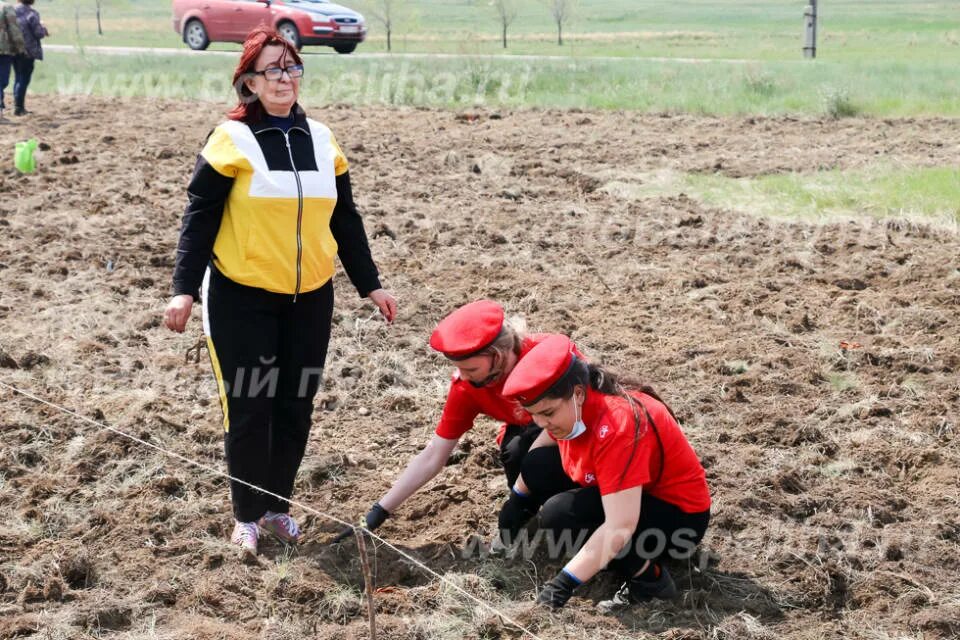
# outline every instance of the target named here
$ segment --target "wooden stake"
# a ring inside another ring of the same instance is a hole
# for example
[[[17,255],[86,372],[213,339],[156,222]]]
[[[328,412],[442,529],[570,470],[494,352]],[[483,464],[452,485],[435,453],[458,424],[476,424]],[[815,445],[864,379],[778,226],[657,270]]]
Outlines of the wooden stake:
[[[368,617],[370,629],[370,640],[376,640],[377,636],[376,631],[376,619],[373,582],[368,555],[365,544],[365,535],[362,529],[358,527],[354,529],[356,535],[365,584],[365,589],[367,600]]]

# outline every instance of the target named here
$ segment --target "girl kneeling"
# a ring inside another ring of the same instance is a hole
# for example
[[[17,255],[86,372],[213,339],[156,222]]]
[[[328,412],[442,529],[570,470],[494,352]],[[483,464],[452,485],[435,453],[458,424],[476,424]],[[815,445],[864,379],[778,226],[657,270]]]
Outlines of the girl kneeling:
[[[525,458],[519,483],[526,490],[514,494],[517,501],[550,494],[540,512],[540,528],[556,539],[572,540],[577,553],[561,572],[543,587],[537,602],[557,608],[564,606],[576,588],[608,565],[621,574],[625,582],[612,599],[601,603],[601,608],[608,610],[655,597],[672,598],[678,593],[662,558],[689,558],[703,537],[709,521],[710,498],[702,466],[671,411],[650,388],[624,389],[613,375],[576,357],[570,339],[555,334],[533,348],[515,367],[504,384],[503,395],[517,399],[544,431],[543,439],[558,447],[563,467],[571,481],[565,486],[544,486],[533,457]]]

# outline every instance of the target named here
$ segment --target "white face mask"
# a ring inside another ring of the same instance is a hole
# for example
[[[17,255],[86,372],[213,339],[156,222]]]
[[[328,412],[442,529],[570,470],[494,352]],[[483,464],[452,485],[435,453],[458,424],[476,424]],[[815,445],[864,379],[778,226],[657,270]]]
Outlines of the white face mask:
[[[570,433],[559,440],[572,440],[583,434],[587,429],[586,425],[582,420],[580,403],[577,403],[576,398],[574,398],[575,409],[576,413],[576,420]]]

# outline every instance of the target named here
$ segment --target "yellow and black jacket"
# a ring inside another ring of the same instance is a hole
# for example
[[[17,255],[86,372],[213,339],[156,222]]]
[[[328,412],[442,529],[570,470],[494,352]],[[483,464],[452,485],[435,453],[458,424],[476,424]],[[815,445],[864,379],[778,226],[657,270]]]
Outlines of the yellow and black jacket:
[[[347,274],[362,297],[380,287],[377,267],[372,259],[364,227],[353,201],[347,161],[328,127],[307,117],[297,104],[289,131],[264,122],[249,125],[238,121],[227,121],[214,128],[198,158],[188,189],[189,200],[183,218],[174,273],[174,295],[191,294],[196,301],[207,264],[211,262],[227,278],[242,285],[293,296],[320,288],[330,280],[335,271],[334,256],[338,254]]]

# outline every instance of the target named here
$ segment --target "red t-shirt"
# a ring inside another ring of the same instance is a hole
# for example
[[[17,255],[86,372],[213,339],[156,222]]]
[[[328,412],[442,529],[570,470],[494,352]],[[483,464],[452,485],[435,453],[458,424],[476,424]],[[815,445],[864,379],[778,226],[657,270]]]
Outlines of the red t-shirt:
[[[507,424],[525,425],[533,422],[530,415],[517,401],[506,398],[501,394],[506,377],[486,387],[476,388],[464,380],[460,379],[458,370],[455,370],[441,417],[435,432],[438,436],[448,439],[458,439],[473,427],[476,417],[482,414],[503,422],[498,432],[497,443],[501,443]],[[520,358],[551,334],[532,334],[525,337],[521,343]]]
[[[643,393],[632,393],[648,411],[656,426],[657,432],[650,427],[642,409],[637,407],[640,417],[641,435],[632,458],[635,432],[634,413],[626,399],[589,390],[582,411],[582,419],[587,426],[587,431],[574,439],[558,441],[563,467],[569,477],[582,486],[597,486],[602,496],[640,486],[651,495],[676,506],[686,513],[697,513],[707,510],[711,503],[703,467],[679,426],[662,403]],[[661,438],[665,460],[661,455],[656,433]]]

